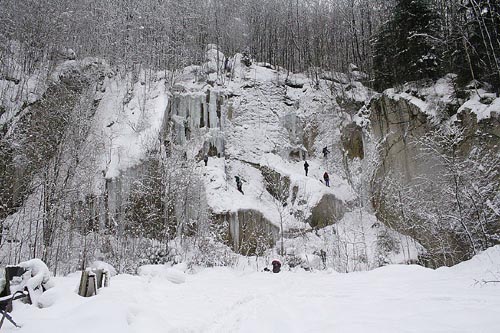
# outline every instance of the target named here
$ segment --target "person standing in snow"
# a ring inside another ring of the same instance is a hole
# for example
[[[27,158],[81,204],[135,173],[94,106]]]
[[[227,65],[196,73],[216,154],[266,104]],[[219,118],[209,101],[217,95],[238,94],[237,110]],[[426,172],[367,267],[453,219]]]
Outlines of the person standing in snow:
[[[208,156],[209,155],[205,154],[203,160],[205,164],[205,166],[207,166],[208,160]]]
[[[327,172],[325,172],[323,176],[323,178],[327,187],[330,187],[329,178],[329,176]]]
[[[306,160],[304,163],[304,167],[306,178],[308,174],[308,172],[309,165]]]
[[[281,262],[278,260],[276,259],[272,261],[272,262],[273,270],[272,268],[273,273],[279,273],[281,268]]]
[[[239,176],[235,176],[235,178],[237,186],[238,191],[240,191],[244,196],[244,192],[242,190],[242,184],[241,180]]]
[[[328,146],[325,146],[322,151],[325,159],[326,158],[327,158],[328,153],[330,153],[330,152],[327,147]]]
[[[272,270],[266,267],[265,267],[263,271],[268,272],[279,273],[281,268],[281,263],[278,259],[274,259],[271,264],[272,266]]]

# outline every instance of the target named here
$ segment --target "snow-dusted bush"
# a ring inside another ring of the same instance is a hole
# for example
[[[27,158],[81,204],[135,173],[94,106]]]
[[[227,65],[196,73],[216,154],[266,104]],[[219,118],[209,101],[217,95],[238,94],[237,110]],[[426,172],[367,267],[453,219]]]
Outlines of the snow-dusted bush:
[[[285,259],[286,264],[291,268],[299,267],[303,267],[304,266],[304,262],[302,258],[298,256],[292,255],[288,255]]]
[[[193,251],[193,255],[190,261],[190,266],[204,266],[208,267],[219,266],[232,266],[236,261],[237,257],[235,253],[227,246],[217,241],[212,237],[203,237],[199,239],[197,248]]]
[[[377,257],[377,261],[380,266],[390,263],[388,257],[390,253],[394,253],[398,254],[400,251],[399,244],[398,240],[394,238],[394,236],[385,229],[378,233],[376,241]]]
[[[141,265],[145,265],[152,264],[152,265],[163,264],[173,260],[173,257],[169,248],[164,245],[160,244],[161,245],[154,245],[147,248],[141,257],[140,262]]]

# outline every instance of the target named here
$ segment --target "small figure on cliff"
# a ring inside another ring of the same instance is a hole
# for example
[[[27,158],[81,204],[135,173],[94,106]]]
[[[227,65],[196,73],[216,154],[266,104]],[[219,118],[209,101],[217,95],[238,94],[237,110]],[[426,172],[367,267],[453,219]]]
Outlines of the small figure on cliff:
[[[328,146],[325,146],[322,151],[325,159],[326,158],[327,158],[328,153],[330,153],[330,152],[327,147]]]
[[[238,191],[240,191],[244,196],[244,192],[242,190],[242,182],[239,176],[235,176],[235,178],[237,186]]]
[[[327,187],[330,187],[329,178],[329,176],[327,172],[325,172],[323,176],[323,178]]]
[[[308,175],[308,171],[309,165],[306,160],[304,163],[304,167],[306,178]]]
[[[205,164],[205,166],[207,166],[208,160],[208,156],[209,155],[205,154],[203,160]]]

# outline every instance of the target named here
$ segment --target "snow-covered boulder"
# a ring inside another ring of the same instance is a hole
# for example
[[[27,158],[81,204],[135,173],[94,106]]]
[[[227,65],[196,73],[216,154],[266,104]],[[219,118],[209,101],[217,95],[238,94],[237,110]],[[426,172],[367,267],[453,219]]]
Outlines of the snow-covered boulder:
[[[208,74],[215,73],[221,71],[223,68],[225,57],[223,53],[219,51],[217,45],[213,44],[209,44],[206,49],[205,58],[205,63],[203,67],[204,72]]]
[[[314,228],[322,228],[335,223],[341,220],[345,213],[349,209],[346,203],[338,199],[335,195],[329,194],[325,194],[321,199],[311,210],[311,214],[308,219],[308,223]]]
[[[322,79],[333,82],[343,84],[348,84],[350,81],[347,75],[343,73],[332,71],[326,71],[321,73],[319,77]]]
[[[38,299],[37,307],[41,308],[46,308],[51,306],[55,304],[63,295],[62,290],[55,288],[51,288],[53,289],[48,290],[41,295]]]
[[[306,78],[302,75],[294,74],[292,74],[285,80],[285,84],[290,87],[293,88],[303,88],[306,82]]]
[[[54,286],[54,284],[51,278],[51,274],[46,264],[41,260],[37,258],[19,263],[17,266],[22,268],[26,271],[22,276],[22,280],[18,285],[12,286],[11,293],[20,290],[27,288],[31,299],[32,304],[38,305],[38,300],[44,291],[48,290]]]
[[[342,136],[341,134],[342,145],[347,155],[350,159],[358,158],[362,159],[364,158],[363,137],[363,129],[357,124],[353,122],[342,128]]]
[[[232,247],[234,251],[246,255],[252,255],[258,253],[264,249],[273,246],[278,238],[279,228],[266,218],[263,213],[255,209],[239,209],[239,211],[216,214],[214,214],[213,220],[220,224],[229,223],[229,228],[228,232],[224,237],[228,245]]]
[[[23,268],[29,273],[26,277],[26,281],[25,285],[30,289],[35,289],[39,287],[43,287],[45,289],[50,289],[53,285],[51,278],[51,274],[46,264],[41,260],[36,258],[29,260],[20,263],[17,265]]]

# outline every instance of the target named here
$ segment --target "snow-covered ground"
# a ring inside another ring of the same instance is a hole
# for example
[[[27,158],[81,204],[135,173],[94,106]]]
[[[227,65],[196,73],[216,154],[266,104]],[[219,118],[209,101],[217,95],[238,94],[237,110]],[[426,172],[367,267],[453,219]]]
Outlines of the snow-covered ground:
[[[184,283],[169,282],[172,268],[146,269],[143,276],[119,275],[112,278],[110,287],[102,290],[98,296],[87,298],[77,296],[75,290],[79,281],[79,273],[54,279],[56,286],[48,291],[40,300],[46,307],[40,308],[19,303],[14,304],[13,318],[23,325],[19,330],[7,322],[4,327],[6,332],[105,332],[110,333],[121,332],[498,332],[498,310],[500,306],[500,283],[480,283],[484,280],[500,280],[500,246],[496,246],[465,262],[453,267],[434,270],[412,265],[390,265],[372,271],[342,274],[331,271],[283,271],[279,274],[251,271],[247,269],[211,268],[188,274]],[[184,281],[177,276],[176,282]]]

